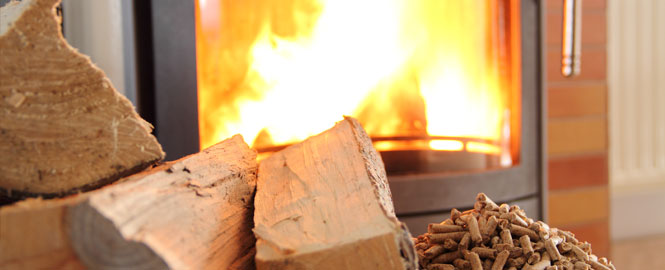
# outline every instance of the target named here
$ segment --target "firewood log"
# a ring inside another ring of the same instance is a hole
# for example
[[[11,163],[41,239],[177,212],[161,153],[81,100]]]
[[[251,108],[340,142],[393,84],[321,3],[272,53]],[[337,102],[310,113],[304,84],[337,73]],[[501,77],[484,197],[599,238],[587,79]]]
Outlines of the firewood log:
[[[252,231],[253,200],[256,184],[256,153],[244,143],[241,136],[237,135],[201,152],[129,177],[100,189],[60,199],[29,199],[0,209],[0,269],[52,269],[57,268],[122,269],[254,269],[253,251],[255,240]]]
[[[104,73],[92,63],[88,57],[79,53],[66,42],[60,30],[60,22],[54,9],[60,0],[26,0],[10,3],[0,9],[0,196],[18,198],[29,196],[52,197],[94,189],[146,168],[165,157],[161,147],[151,132],[152,126],[138,116],[130,102],[116,91]]]
[[[416,269],[415,253],[409,232],[395,217],[391,196],[383,164],[366,133],[355,119],[347,118],[331,129],[278,152],[261,162],[258,175],[257,192],[255,199],[254,233],[257,239],[256,269]]]

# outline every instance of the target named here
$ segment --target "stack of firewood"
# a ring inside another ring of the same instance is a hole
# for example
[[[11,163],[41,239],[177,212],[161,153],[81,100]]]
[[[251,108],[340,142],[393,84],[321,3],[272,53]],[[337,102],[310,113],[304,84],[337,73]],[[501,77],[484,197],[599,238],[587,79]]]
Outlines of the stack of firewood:
[[[158,163],[165,157],[161,147],[151,132],[152,127],[137,115],[129,101],[117,92],[103,72],[68,44],[61,34],[60,21],[55,11],[60,0],[25,0],[10,3],[0,9],[0,143],[0,204],[15,203],[0,207],[0,269],[203,269],[417,269],[416,257],[410,234],[395,216],[383,165],[368,136],[355,120],[348,118],[326,132],[277,153],[262,162],[259,170],[255,152],[237,135],[198,153],[173,162]]]
[[[430,224],[426,233],[414,239],[420,265],[423,269],[434,270],[450,270],[457,269],[488,270],[515,269],[538,270],[608,270],[616,268],[605,258],[598,258],[591,253],[591,244],[577,240],[572,232],[551,228],[542,221],[534,221],[526,216],[525,212],[516,205],[510,206],[506,204],[498,205],[481,192],[477,197],[473,209],[463,212],[453,209],[450,218],[438,224]]]
[[[88,57],[77,52],[63,38],[55,8],[60,0],[25,0],[10,3],[0,8],[0,152],[0,203],[17,202],[0,208],[0,269],[124,269],[131,268],[150,269],[235,268],[246,269],[252,267],[255,241],[252,231],[252,202],[256,185],[256,153],[247,146],[239,135],[199,153],[171,163],[158,163],[165,155],[156,139],[151,133],[151,125],[139,117],[130,102],[116,91],[104,72],[95,66]]]

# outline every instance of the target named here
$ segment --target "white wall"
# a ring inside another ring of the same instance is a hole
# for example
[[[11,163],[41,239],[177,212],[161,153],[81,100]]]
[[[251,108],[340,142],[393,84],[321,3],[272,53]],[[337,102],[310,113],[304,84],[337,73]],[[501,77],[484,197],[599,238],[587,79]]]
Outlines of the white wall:
[[[608,0],[608,58],[609,116],[611,211],[611,233],[613,240],[653,234],[665,233],[665,213],[662,209],[665,204],[665,0]]]

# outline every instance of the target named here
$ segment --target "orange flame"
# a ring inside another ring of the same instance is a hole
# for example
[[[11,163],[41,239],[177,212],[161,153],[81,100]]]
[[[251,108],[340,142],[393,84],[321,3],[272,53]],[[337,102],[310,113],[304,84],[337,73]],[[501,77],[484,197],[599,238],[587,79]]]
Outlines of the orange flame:
[[[239,1],[217,0],[196,0],[200,138],[202,149],[239,132],[257,148],[294,143],[329,128],[344,115],[356,116],[373,138],[411,137],[430,138],[425,146],[411,143],[413,147],[453,151],[467,150],[488,153],[518,153],[514,135],[519,134],[519,125],[513,120],[520,116],[514,105],[519,102],[518,71],[518,40],[514,39],[517,27],[515,16],[519,1],[451,0],[435,0],[419,1],[397,0],[352,1],[348,0],[284,0],[278,1],[256,0]],[[378,149],[389,150],[400,145],[387,140],[375,143]],[[478,139],[469,144],[447,137]]]

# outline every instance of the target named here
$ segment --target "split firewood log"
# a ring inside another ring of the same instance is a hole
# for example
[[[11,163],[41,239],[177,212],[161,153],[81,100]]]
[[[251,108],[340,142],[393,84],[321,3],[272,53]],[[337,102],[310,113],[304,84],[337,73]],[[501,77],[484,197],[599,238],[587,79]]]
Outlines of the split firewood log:
[[[0,197],[19,198],[29,196],[52,197],[94,189],[146,168],[165,157],[161,147],[151,132],[152,126],[138,116],[130,102],[116,91],[104,73],[92,63],[88,57],[79,53],[66,42],[61,33],[60,22],[55,10],[60,0],[24,0],[19,2],[11,2],[0,9]]]
[[[60,199],[28,199],[0,209],[0,269],[243,269],[254,269],[254,249],[255,239],[252,232],[253,200],[256,184],[256,153],[244,143],[241,136],[237,135],[205,150],[171,163],[167,163],[124,179],[100,189]]]
[[[347,118],[331,129],[278,152],[261,162],[259,168],[254,220],[257,242],[256,269],[416,269],[416,259],[409,232],[395,217],[391,196],[383,164],[366,133],[355,119]]]

